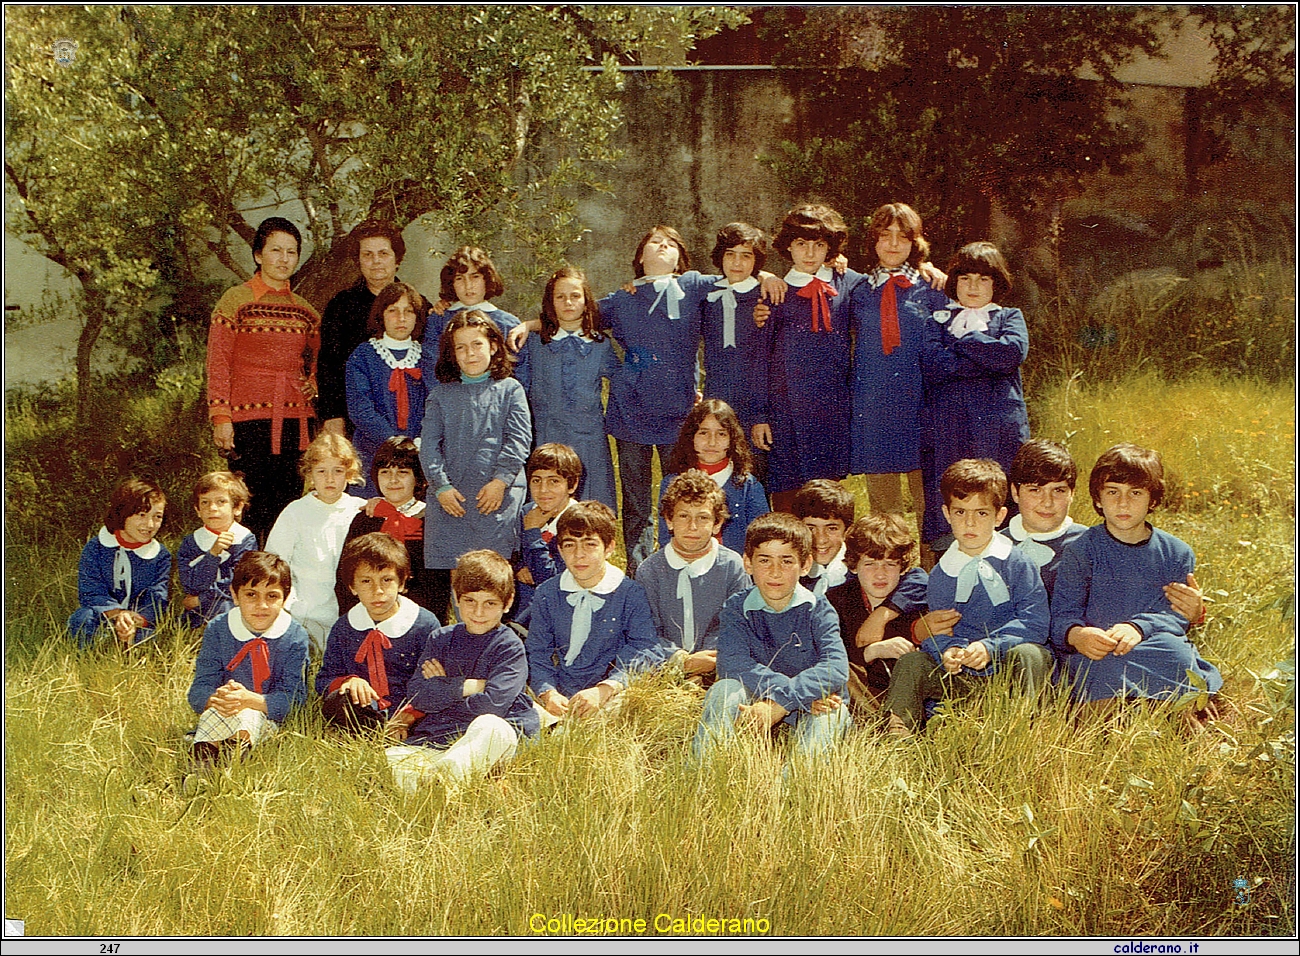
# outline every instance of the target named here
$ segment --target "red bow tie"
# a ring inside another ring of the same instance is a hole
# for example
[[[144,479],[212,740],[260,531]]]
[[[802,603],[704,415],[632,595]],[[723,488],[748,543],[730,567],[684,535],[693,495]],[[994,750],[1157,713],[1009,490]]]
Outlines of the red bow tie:
[[[388,386],[390,392],[395,392],[397,400],[397,428],[404,431],[407,427],[409,418],[409,399],[406,380],[408,376],[416,380],[422,380],[422,372],[420,367],[393,369]]]
[[[234,671],[245,657],[249,658],[252,671],[253,683],[253,690],[259,694],[264,693],[264,688],[270,676],[268,649],[265,639],[260,636],[244,643],[241,649],[227,665],[227,670]]]
[[[818,278],[814,278],[797,292],[797,296],[810,300],[812,320],[811,331],[815,333],[818,329],[819,321],[823,324],[825,332],[832,332],[830,299],[839,294],[831,284]]]
[[[880,333],[883,354],[887,356],[901,344],[901,335],[898,317],[896,292],[898,288],[909,289],[913,283],[905,276],[897,273],[890,276],[883,287],[880,311]]]
[[[381,699],[377,702],[381,708],[387,708],[390,703],[387,699],[389,691],[383,652],[392,647],[391,641],[379,629],[371,629],[357,651],[354,660],[358,663],[364,663],[367,667],[369,683]]]

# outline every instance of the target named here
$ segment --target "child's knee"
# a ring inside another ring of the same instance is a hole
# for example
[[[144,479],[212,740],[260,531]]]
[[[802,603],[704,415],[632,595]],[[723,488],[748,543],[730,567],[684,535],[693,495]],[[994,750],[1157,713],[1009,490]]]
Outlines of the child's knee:
[[[1027,692],[1035,693],[1050,679],[1053,663],[1052,654],[1048,648],[1042,645],[1030,643],[1015,645],[1007,652],[1006,659],[1014,677],[1018,680]]]

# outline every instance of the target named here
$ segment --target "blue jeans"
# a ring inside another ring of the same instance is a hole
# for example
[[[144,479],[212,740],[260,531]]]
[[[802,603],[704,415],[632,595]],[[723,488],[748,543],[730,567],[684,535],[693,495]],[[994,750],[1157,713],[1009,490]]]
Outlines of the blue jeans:
[[[702,763],[714,748],[728,745],[737,735],[735,724],[741,706],[752,702],[753,698],[740,681],[730,678],[718,680],[707,693],[699,726],[692,744],[692,757]],[[796,712],[787,716],[784,722],[790,727],[793,738],[792,757],[813,758],[825,755],[846,733],[853,723],[847,706],[842,706],[831,712],[816,716],[808,712]]]
[[[622,518],[628,577],[634,576],[636,567],[655,550],[655,526],[651,521],[653,490],[651,481],[653,454],[658,449],[662,473],[667,473],[667,466],[672,450],[672,445],[648,445],[617,439],[618,466],[622,496]]]

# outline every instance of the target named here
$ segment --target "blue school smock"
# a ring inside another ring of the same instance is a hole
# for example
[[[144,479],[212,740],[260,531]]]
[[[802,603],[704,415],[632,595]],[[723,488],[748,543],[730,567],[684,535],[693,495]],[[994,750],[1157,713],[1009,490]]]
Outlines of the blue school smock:
[[[147,639],[167,609],[172,562],[169,550],[156,538],[135,549],[121,548],[113,532],[102,527],[85,545],[78,566],[78,608],[69,619],[68,628],[83,646],[88,646],[91,637],[104,621],[103,615],[110,610],[126,609],[138,612],[152,627],[138,629],[135,644]],[[115,565],[120,551],[125,557],[124,574],[115,574]]]
[[[429,386],[432,390],[441,384],[433,375],[433,369],[437,361],[441,335],[452,317],[458,312],[465,309],[481,311],[496,324],[504,337],[508,337],[511,330],[521,323],[515,315],[497,307],[489,301],[470,306],[457,302],[450,305],[441,316],[431,310],[428,316],[425,333],[421,341],[424,349],[427,373],[430,378]]]
[[[482,381],[445,383],[429,392],[422,432],[420,459],[428,484],[425,518],[425,567],[431,569],[452,569],[463,552],[481,548],[493,550],[509,560],[519,545],[519,514],[526,496],[525,464],[531,445],[531,421],[524,387],[512,377],[498,380],[488,377]],[[492,479],[500,479],[506,486],[501,506],[492,514],[480,515],[476,507],[476,495]],[[446,513],[437,499],[438,491],[449,484],[464,496],[464,516],[457,518]]]
[[[704,397],[724,400],[736,413],[747,436],[755,420],[754,414],[759,402],[754,393],[753,366],[756,355],[764,340],[762,332],[754,323],[753,312],[761,296],[761,286],[754,276],[734,286],[723,276],[706,276],[713,286],[707,290],[701,306],[702,330],[704,345]],[[735,298],[735,315],[728,340],[723,296],[730,289]]]
[[[208,623],[196,661],[195,677],[186,697],[195,713],[201,714],[207,709],[207,701],[217,689],[232,679],[265,697],[267,718],[278,724],[294,709],[305,702],[307,694],[305,671],[308,655],[309,637],[304,627],[283,610],[267,630],[259,635],[247,628],[238,607]],[[266,646],[270,674],[259,692],[254,679],[252,654],[245,655],[233,669],[230,664],[250,641],[262,640]]]
[[[178,575],[184,595],[199,597],[200,608],[184,611],[183,622],[189,627],[202,627],[233,607],[231,588],[234,567],[245,552],[257,550],[256,536],[249,530],[237,522],[230,527],[234,540],[230,547],[219,556],[211,555],[210,550],[217,536],[205,527],[198,529],[183,540],[178,552]]]
[[[1017,549],[1021,550],[1037,565],[1049,599],[1052,595],[1060,557],[1066,547],[1086,531],[1088,527],[1068,519],[1063,526],[1052,532],[1031,534],[1024,528],[1022,515],[1018,514],[1012,517],[1004,533],[1012,540]]]
[[[1118,697],[1174,699],[1197,689],[1188,678],[1189,671],[1201,680],[1209,693],[1219,692],[1223,682],[1219,669],[1204,660],[1187,636],[1190,623],[1173,609],[1162,587],[1185,579],[1195,568],[1195,554],[1185,542],[1156,528],[1147,541],[1135,545],[1119,541],[1101,524],[1090,528],[1065,548],[1059,564],[1051,604],[1051,644],[1073,684],[1074,697],[1092,701]],[[1142,640],[1124,656],[1109,654],[1097,662],[1090,660],[1068,643],[1068,632],[1074,626],[1090,626],[1106,629],[1126,621],[1142,632]]]
[[[851,270],[841,275],[823,266],[817,277],[831,284],[838,294],[830,300],[831,331],[813,330],[813,302],[798,295],[799,287],[791,285],[782,304],[775,306],[765,328],[767,349],[760,348],[754,368],[755,384],[760,403],[754,414],[758,422],[771,425],[773,446],[769,456],[768,488],[774,493],[796,490],[809,480],[819,478],[838,480],[847,474],[850,458],[850,362],[851,294],[863,276]]]
[[[947,308],[935,312],[927,325],[922,364],[927,399],[931,454],[924,474],[926,499],[922,538],[928,542],[950,532],[943,516],[939,480],[945,468],[965,458],[990,458],[1008,471],[1017,451],[1030,435],[1019,368],[1030,350],[1026,322],[1019,308],[995,308],[989,315],[987,332],[969,332],[960,338],[954,337],[948,326],[962,307],[950,302]]]
[[[611,331],[624,352],[623,362],[611,380],[605,427],[617,439],[645,445],[672,445],[677,439],[681,426],[695,401],[697,382],[697,356],[701,335],[700,303],[712,286],[700,273],[692,271],[673,277],[659,277],[640,286],[633,295],[620,290],[603,297],[599,304],[602,324]],[[671,280],[683,296],[675,305],[678,318],[671,318],[669,296],[676,293],[655,288],[660,279]]]
[[[881,302],[885,285],[893,273],[879,267],[871,271],[855,288],[850,299],[855,340],[852,379],[851,474],[905,473],[920,469],[921,418],[923,401],[922,358],[925,328],[934,310],[943,308],[948,300],[943,291],[932,289],[916,269],[907,264],[896,272],[912,283],[909,289],[894,288],[901,342],[886,356],[881,341]]]
[[[583,474],[575,497],[579,500],[598,500],[617,510],[613,463],[607,435],[602,398],[602,379],[611,380],[617,375],[620,364],[609,337],[596,341],[560,330],[549,342],[543,342],[540,335],[529,335],[514,373],[526,390],[533,415],[534,447],[550,442],[568,445],[576,451],[583,465]]]
[[[429,635],[442,626],[434,614],[403,595],[399,595],[397,612],[385,621],[375,623],[366,608],[358,603],[337,620],[329,632],[321,666],[315,680],[315,692],[322,698],[338,689],[353,676],[364,678],[376,689],[377,675],[371,671],[369,658],[359,661],[355,658],[372,631],[378,631],[390,645],[380,650],[388,692],[379,702],[379,709],[393,715],[407,699],[407,683],[416,669],[417,661]]]
[[[348,416],[355,427],[352,442],[362,460],[364,476],[369,486],[370,465],[377,450],[387,439],[399,435],[414,439],[420,436],[427,394],[429,390],[428,371],[423,365],[423,348],[412,340],[407,349],[398,349],[387,337],[368,339],[355,349],[346,363],[346,385]],[[399,427],[397,393],[389,388],[394,369],[411,367],[420,377],[405,373],[408,407],[406,427]]]

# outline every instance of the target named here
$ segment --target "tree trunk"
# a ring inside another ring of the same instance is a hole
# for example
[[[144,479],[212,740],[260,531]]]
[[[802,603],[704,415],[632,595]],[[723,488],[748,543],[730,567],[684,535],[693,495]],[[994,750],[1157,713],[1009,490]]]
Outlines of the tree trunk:
[[[90,417],[93,385],[91,364],[94,347],[105,325],[107,313],[105,294],[91,283],[86,277],[82,277],[83,295],[84,323],[78,337],[75,366],[77,379],[76,418],[79,426],[88,426]]]

